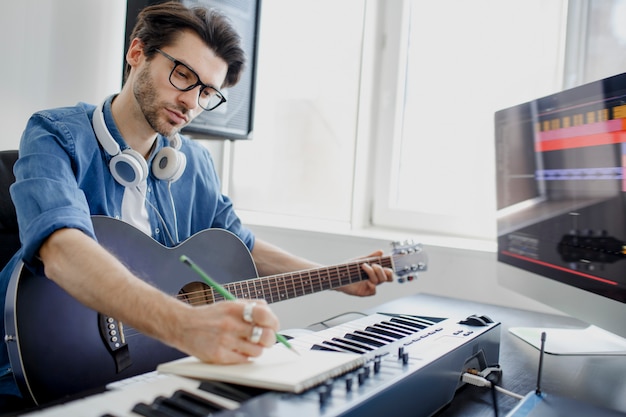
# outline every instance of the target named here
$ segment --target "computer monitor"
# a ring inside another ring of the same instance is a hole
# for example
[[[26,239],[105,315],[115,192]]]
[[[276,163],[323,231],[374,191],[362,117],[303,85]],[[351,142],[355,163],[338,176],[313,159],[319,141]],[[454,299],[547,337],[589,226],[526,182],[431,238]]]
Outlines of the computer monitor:
[[[626,74],[620,74],[495,112],[496,177],[498,219],[497,230],[498,279],[502,285],[588,323],[589,327],[581,329],[512,328],[511,332],[538,347],[541,333],[547,331],[546,352],[557,354],[626,354]]]

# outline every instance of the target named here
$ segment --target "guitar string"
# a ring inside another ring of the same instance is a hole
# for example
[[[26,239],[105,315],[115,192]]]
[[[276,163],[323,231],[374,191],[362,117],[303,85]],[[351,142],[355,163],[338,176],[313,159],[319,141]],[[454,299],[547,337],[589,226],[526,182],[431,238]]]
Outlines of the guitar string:
[[[355,274],[363,277],[365,273],[361,268],[361,264],[365,262],[372,263],[376,263],[388,267],[394,266],[390,257],[372,257],[368,259],[357,260],[350,264],[340,265],[319,270],[307,270],[266,277],[250,279],[234,283],[225,284],[226,287],[232,287],[231,291],[240,294],[239,298],[254,298],[254,294],[260,294],[261,298],[265,298],[264,293],[281,295],[283,289],[287,292],[294,292],[297,296],[301,291],[303,295],[307,293],[305,286],[322,285],[322,289],[325,284],[328,283],[328,288],[332,288],[349,284],[353,282],[352,278]],[[199,295],[202,299],[213,298],[220,299],[220,296],[215,297],[211,290],[200,290]],[[187,292],[184,297],[189,299],[193,292]],[[278,283],[284,280],[283,288]],[[207,291],[211,293],[211,297],[207,297]],[[347,272],[349,281],[345,281]],[[287,288],[290,282],[293,288]],[[320,271],[331,271],[326,274]],[[316,288],[312,288],[311,292],[315,292]],[[295,277],[288,280],[284,278]],[[261,281],[261,286],[256,284]],[[313,278],[317,274],[317,279]],[[300,280],[299,285],[296,281]]]
[[[280,276],[268,277],[256,280],[265,283],[259,286],[255,279],[243,281],[236,283],[226,284],[226,287],[232,287],[231,292],[239,294],[239,298],[268,298],[265,293],[273,294],[282,299],[281,294],[288,293],[293,293],[297,295],[303,295],[309,292],[306,286],[315,285],[324,287],[327,281],[329,288],[350,284],[352,280],[346,283],[344,279],[346,274],[353,276],[355,272],[362,275],[364,271],[360,270],[360,265],[353,265],[348,268],[343,268],[338,271],[334,271],[329,275],[331,280],[325,279],[320,273],[317,280],[313,279],[310,272],[306,271],[287,275],[296,277],[294,279],[284,280],[284,275]],[[186,301],[199,299],[202,300],[214,298],[211,289],[196,291],[197,297],[192,293],[185,293],[183,297]],[[332,278],[333,274],[339,274],[338,277]],[[206,294],[207,291],[212,294],[208,297]],[[311,292],[314,292],[315,288],[311,287]]]
[[[341,280],[341,276],[346,274],[350,275],[355,273],[360,276],[365,273],[361,268],[362,263],[375,263],[385,267],[393,267],[393,260],[399,256],[388,256],[384,257],[372,257],[355,261],[347,264],[332,267],[281,274],[267,277],[249,279],[238,283],[231,283],[223,285],[239,298],[262,298],[271,303],[288,297],[289,293],[285,284],[285,292],[280,292],[277,288],[276,282],[288,277],[295,277],[291,279],[294,297],[349,284],[353,281],[346,283]],[[210,304],[217,301],[223,300],[223,296],[217,295],[211,287],[202,290],[192,291],[175,296],[182,301],[193,304],[203,300],[203,304]],[[124,334],[127,339],[142,334],[131,327],[126,327]],[[298,292],[295,281],[299,277],[302,293]],[[309,283],[305,285],[310,287],[310,292],[304,288],[303,278]],[[334,285],[324,288],[326,281]],[[262,282],[260,291],[255,283]],[[272,297],[265,296],[266,288]],[[248,287],[247,291],[242,289],[243,285]],[[255,288],[250,292],[250,284]],[[288,294],[282,298],[280,294]],[[269,281],[275,281],[274,286]],[[272,294],[276,294],[276,301]],[[313,279],[312,274],[318,277]],[[329,279],[323,278],[328,275]],[[249,295],[253,292],[255,296]],[[327,274],[322,273],[327,270]],[[235,287],[239,285],[239,290]],[[259,297],[255,295],[260,293]]]
[[[222,285],[237,297],[242,299],[261,298],[266,300],[270,303],[290,298],[289,294],[292,293],[296,296],[304,295],[315,292],[346,285],[352,282],[342,282],[341,277],[346,275],[364,274],[360,266],[365,262],[378,264],[384,266],[390,266],[389,257],[372,257],[347,264],[320,269],[302,271],[246,280],[238,283],[230,283]],[[204,305],[223,300],[223,296],[215,293],[213,289],[208,287],[200,290],[186,292],[175,296],[180,300],[193,305],[198,304]],[[142,333],[131,327],[126,327],[124,333],[126,340]],[[303,277],[308,276],[307,281],[310,281],[310,291],[304,290]],[[295,277],[290,280],[294,290],[287,290],[287,277]],[[295,282],[299,277],[302,291],[298,292]],[[250,296],[251,291],[261,295],[259,296]],[[278,281],[283,281],[282,292]],[[261,282],[260,291],[257,284]],[[244,286],[248,287],[247,291],[242,288]],[[318,275],[314,279],[311,274]],[[250,286],[254,287],[254,291],[250,290]]]
[[[300,271],[296,273],[284,274],[276,276],[247,280],[236,283],[227,284],[227,286],[232,286],[232,292],[240,294],[239,298],[270,298],[265,295],[268,291],[270,295],[274,294],[278,298],[286,298],[280,295],[288,292],[297,295],[304,295],[310,292],[315,292],[316,288],[313,286],[318,286],[321,291],[328,282],[328,288],[332,288],[349,284],[354,280],[350,278],[356,274],[363,276],[365,272],[360,269],[360,263],[356,262],[346,267],[342,266],[329,269],[336,269],[327,275],[331,278],[326,280],[325,275],[318,271]],[[207,298],[205,291],[200,291],[199,298],[203,300]],[[286,281],[281,286],[280,283],[284,277],[296,277]],[[193,294],[185,293],[185,299],[194,299]],[[255,281],[268,282],[259,287]],[[313,279],[313,274],[317,274],[317,279]],[[349,281],[345,281],[347,272]],[[208,298],[214,298],[212,294]],[[380,261],[374,263],[385,263]],[[310,285],[311,291],[307,289]],[[273,281],[274,285],[270,282]]]
[[[391,266],[387,258],[379,258],[356,261],[352,263],[335,267],[325,268],[328,273],[324,273],[319,270],[307,270],[261,278],[256,278],[228,284],[224,286],[240,298],[262,298],[272,302],[275,298],[279,299],[290,298],[290,294],[297,296],[304,295],[325,289],[334,288],[352,283],[356,274],[362,278],[365,273],[361,268],[362,262],[375,263],[385,266]],[[181,294],[180,298],[191,303],[214,299],[219,300],[223,299],[215,295],[211,288]]]

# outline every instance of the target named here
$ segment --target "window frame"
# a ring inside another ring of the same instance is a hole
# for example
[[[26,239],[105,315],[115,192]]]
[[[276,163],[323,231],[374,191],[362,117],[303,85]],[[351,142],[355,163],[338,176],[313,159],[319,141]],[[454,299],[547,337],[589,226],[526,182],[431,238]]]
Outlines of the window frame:
[[[394,197],[390,185],[396,183],[399,176],[398,166],[402,130],[404,80],[406,75],[410,11],[408,9],[410,0],[386,2],[385,17],[381,22],[381,29],[386,48],[381,52],[381,61],[387,63],[381,70],[379,80],[385,84],[378,85],[378,89],[388,90],[389,97],[381,101],[378,110],[378,127],[375,139],[377,148],[374,169],[377,175],[371,208],[371,226],[375,228],[407,229],[422,234],[438,236],[475,239],[485,242],[495,242],[496,235],[495,206],[493,212],[493,216],[477,219],[451,215],[428,213],[401,209],[393,206]],[[562,25],[561,42],[563,54],[559,71],[557,83],[563,85],[566,33],[569,35],[573,29],[568,28],[570,20],[575,17],[580,18],[581,10],[576,9],[572,14],[568,6],[566,12],[561,18],[568,23]],[[431,180],[427,178],[416,178],[416,189],[419,190],[419,182]],[[391,146],[384,146],[387,140],[392,140]]]

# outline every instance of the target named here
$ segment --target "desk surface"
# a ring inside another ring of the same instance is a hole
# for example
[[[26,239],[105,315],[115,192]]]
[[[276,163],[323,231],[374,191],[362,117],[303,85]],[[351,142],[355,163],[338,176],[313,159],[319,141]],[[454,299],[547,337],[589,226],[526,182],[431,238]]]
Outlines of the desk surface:
[[[454,315],[462,317],[472,314],[486,315],[502,324],[500,355],[500,364],[503,370],[501,386],[518,394],[525,395],[536,387],[540,351],[510,333],[508,328],[518,326],[541,327],[582,327],[581,322],[567,317],[559,316],[422,294],[418,294],[380,305],[366,313],[381,311],[430,315],[444,317]],[[542,384],[542,392],[576,398],[577,400],[621,411],[626,413],[626,358],[622,356],[568,356],[544,355]],[[493,416],[494,412],[491,393],[488,389],[471,386],[463,386],[457,393],[451,404],[439,413],[437,417],[468,416]],[[504,415],[517,405],[518,400],[503,394],[497,394],[499,415]]]

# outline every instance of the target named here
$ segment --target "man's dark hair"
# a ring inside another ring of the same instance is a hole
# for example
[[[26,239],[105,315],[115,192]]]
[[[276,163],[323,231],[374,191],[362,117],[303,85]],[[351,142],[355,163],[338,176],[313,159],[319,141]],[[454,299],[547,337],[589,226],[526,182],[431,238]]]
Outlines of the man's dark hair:
[[[156,50],[172,44],[183,30],[190,30],[197,34],[215,54],[227,63],[228,69],[223,87],[230,87],[235,85],[239,80],[245,64],[245,56],[241,44],[241,38],[232,25],[231,21],[223,14],[213,9],[208,9],[201,7],[188,7],[177,1],[171,1],[146,7],[139,13],[136,24],[129,39],[139,38],[144,43],[144,53],[149,60],[156,54]],[[130,65],[126,64],[125,80],[130,72]]]

